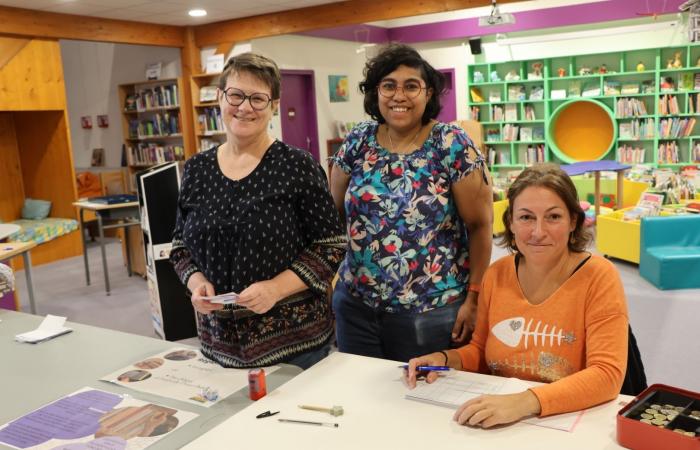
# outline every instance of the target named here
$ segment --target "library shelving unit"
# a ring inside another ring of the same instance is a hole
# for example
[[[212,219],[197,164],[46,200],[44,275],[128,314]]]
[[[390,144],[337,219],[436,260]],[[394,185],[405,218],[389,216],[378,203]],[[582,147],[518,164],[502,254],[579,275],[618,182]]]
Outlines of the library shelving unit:
[[[205,150],[218,145],[225,141],[225,133],[221,119],[221,114],[216,97],[216,87],[220,73],[208,73],[206,74],[195,74],[190,78],[193,110],[193,117],[195,122],[196,150],[198,152]]]
[[[119,96],[122,107],[122,123],[126,156],[129,173],[128,182],[130,191],[137,191],[133,174],[158,164],[173,161],[184,161],[189,153],[183,135],[186,131],[187,124],[183,122],[180,109],[180,96],[183,91],[181,78],[171,78],[138,82],[119,85]]]
[[[551,161],[566,163],[587,160],[613,159],[621,162],[673,168],[700,163],[700,125],[697,120],[700,103],[700,44],[688,44],[670,47],[492,63],[474,64],[468,67],[468,107],[470,118],[483,123],[485,138],[484,151],[493,170],[521,168],[536,162]]]

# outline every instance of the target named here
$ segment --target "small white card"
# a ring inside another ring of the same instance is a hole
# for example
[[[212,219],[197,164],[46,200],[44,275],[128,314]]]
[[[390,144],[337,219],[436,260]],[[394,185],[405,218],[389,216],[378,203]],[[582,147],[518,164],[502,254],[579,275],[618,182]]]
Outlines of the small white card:
[[[64,326],[67,317],[56,316],[48,314],[44,319],[37,329],[31,331],[16,335],[15,340],[20,342],[33,343],[39,343],[61,335],[69,333],[73,330]]]
[[[239,298],[239,294],[232,292],[230,293],[222,294],[215,296],[206,296],[200,297],[204,300],[208,300],[212,303],[223,304],[235,304]]]
[[[213,55],[207,56],[205,73],[210,74],[214,74],[223,72],[224,62],[224,54],[215,54]]]

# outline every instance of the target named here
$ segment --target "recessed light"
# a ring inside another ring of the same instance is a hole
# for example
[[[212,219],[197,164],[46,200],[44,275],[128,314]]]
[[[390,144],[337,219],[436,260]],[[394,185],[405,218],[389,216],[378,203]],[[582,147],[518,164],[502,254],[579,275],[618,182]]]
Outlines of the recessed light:
[[[193,17],[202,17],[207,15],[207,14],[206,10],[202,9],[193,9],[189,11],[188,14]]]

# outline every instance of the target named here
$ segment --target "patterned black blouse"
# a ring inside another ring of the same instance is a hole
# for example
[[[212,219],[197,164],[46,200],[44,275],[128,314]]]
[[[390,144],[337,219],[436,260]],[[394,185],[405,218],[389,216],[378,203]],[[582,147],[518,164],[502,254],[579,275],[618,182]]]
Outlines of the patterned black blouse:
[[[282,300],[266,313],[257,314],[243,307],[231,306],[208,315],[197,314],[198,330],[203,353],[225,367],[260,367],[286,361],[302,353],[314,350],[327,343],[333,332],[332,317],[326,294],[329,284],[345,252],[346,242],[345,233],[329,192],[326,177],[320,165],[309,153],[276,141],[268,149],[259,164],[248,176],[236,181],[225,176],[218,165],[216,148],[197,154],[186,163],[182,180],[172,249],[170,259],[183,284],[198,270],[214,285],[217,294],[242,291],[252,283],[270,279],[289,268],[306,283],[309,289]]]

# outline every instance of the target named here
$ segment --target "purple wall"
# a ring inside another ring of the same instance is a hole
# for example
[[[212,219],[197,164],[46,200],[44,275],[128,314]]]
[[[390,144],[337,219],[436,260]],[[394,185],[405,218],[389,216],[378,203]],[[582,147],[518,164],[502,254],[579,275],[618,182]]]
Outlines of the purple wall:
[[[653,0],[649,1],[635,0],[609,0],[601,2],[557,7],[513,13],[516,20],[515,24],[509,25],[478,27],[478,18],[472,18],[386,29],[369,25],[355,25],[301,33],[305,35],[352,41],[363,43],[367,42],[380,43],[395,41],[406,43],[415,43],[489,35],[500,33],[525,31],[639,18],[649,14],[670,14],[678,12],[678,7],[686,0]],[[369,31],[357,32],[362,29],[368,29]],[[357,39],[360,34],[363,39]]]

